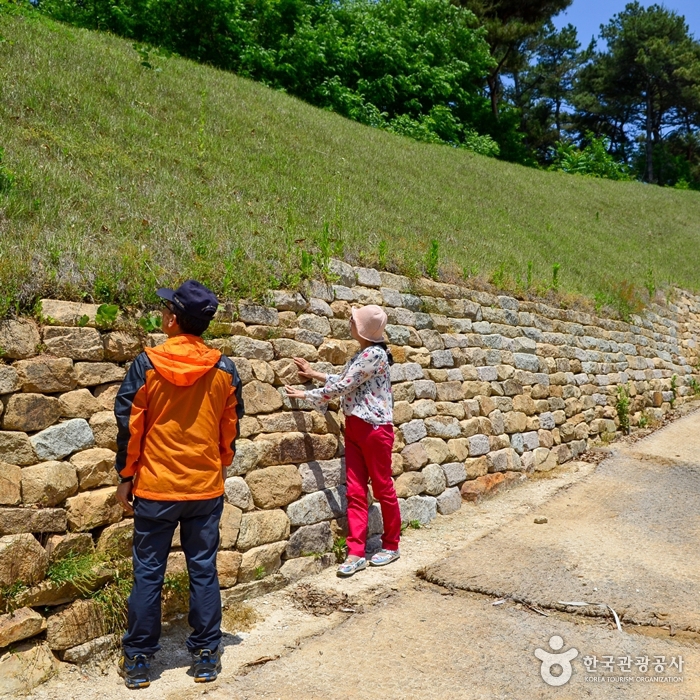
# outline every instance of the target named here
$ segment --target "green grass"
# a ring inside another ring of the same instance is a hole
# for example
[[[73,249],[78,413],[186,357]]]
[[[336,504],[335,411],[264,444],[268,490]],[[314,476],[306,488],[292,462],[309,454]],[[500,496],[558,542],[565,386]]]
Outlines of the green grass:
[[[174,57],[153,59],[156,70],[141,67],[139,53],[126,40],[57,24],[32,12],[0,19],[0,148],[5,148],[4,169],[14,182],[0,197],[0,314],[28,307],[41,295],[133,305],[154,302],[154,288],[193,276],[213,286],[224,298],[258,294],[267,287],[298,284],[301,275],[319,272],[308,257],[321,249],[349,260],[417,275],[437,263],[440,276],[495,275],[498,281],[534,279],[551,284],[556,264],[559,290],[594,296],[626,279],[643,287],[651,277],[655,288],[671,282],[693,290],[700,288],[700,272],[695,253],[700,232],[700,194],[533,170],[443,146],[427,145],[359,125],[239,77]],[[431,241],[438,241],[439,261],[431,257]]]

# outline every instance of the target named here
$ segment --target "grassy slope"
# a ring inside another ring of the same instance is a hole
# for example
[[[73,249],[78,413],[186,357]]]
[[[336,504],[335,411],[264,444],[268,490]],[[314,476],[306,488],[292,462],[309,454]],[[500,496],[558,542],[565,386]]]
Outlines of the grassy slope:
[[[13,195],[0,201],[0,307],[19,297],[26,303],[36,294],[49,293],[78,298],[85,292],[130,303],[151,292],[156,282],[165,283],[198,274],[228,296],[266,285],[271,272],[278,277],[298,270],[300,247],[312,249],[325,222],[341,235],[347,259],[375,262],[380,240],[387,240],[389,265],[405,270],[421,267],[430,238],[440,239],[443,266],[488,273],[503,263],[522,277],[531,259],[536,277],[550,278],[552,263],[561,263],[562,288],[588,294],[625,278],[641,283],[650,265],[658,282],[670,281],[692,289],[700,288],[700,271],[695,258],[700,228],[700,195],[630,183],[618,183],[536,171],[444,147],[420,144],[354,123],[238,77],[176,58],[155,60],[161,72],[145,69],[129,43],[114,37],[63,26],[41,18],[0,17],[0,87],[0,146],[6,149],[6,165],[18,176]]]

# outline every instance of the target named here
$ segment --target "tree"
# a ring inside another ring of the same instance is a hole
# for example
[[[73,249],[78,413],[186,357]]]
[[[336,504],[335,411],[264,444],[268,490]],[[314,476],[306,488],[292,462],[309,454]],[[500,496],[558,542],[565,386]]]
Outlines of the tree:
[[[588,57],[588,51],[581,52],[576,29],[571,24],[558,31],[550,22],[542,28],[537,35],[527,40],[519,52],[522,58],[520,64],[511,68],[512,87],[506,90],[505,95],[518,109],[521,115],[521,128],[528,146],[535,152],[540,163],[549,162],[553,146],[563,138],[563,132],[570,122],[570,115],[566,109],[571,97],[579,70]]]
[[[628,147],[638,134],[644,142],[643,180],[651,183],[657,181],[654,165],[654,151],[661,146],[665,133],[686,119],[695,120],[691,115],[699,86],[697,65],[700,60],[700,46],[692,39],[684,17],[657,4],[644,9],[638,2],[632,2],[601,29],[601,37],[607,44],[606,49],[595,53],[589,65],[582,71],[575,102],[582,115],[582,122],[588,129],[594,121],[608,122],[598,133],[607,133],[622,148],[625,158],[629,158]]]
[[[570,6],[573,0],[460,0],[460,4],[473,12],[486,31],[486,37],[494,63],[486,78],[493,117],[497,120],[499,116],[499,106],[503,91],[501,76],[503,71],[518,63],[520,49],[526,40],[538,34],[544,25],[560,12]]]

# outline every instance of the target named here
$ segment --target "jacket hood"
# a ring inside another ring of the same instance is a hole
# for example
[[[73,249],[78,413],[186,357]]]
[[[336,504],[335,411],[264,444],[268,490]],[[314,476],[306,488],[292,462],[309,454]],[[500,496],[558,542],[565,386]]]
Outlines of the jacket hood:
[[[177,386],[190,386],[215,366],[221,358],[221,351],[207,347],[200,337],[189,335],[179,335],[169,339],[162,345],[152,348],[144,349],[155,369],[165,380]]]

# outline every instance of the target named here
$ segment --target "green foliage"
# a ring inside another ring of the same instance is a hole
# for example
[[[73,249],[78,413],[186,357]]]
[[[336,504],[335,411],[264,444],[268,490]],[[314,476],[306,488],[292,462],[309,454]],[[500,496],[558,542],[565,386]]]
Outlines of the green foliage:
[[[615,405],[621,430],[626,434],[629,434],[630,428],[630,417],[629,413],[630,401],[629,392],[627,386],[621,385],[617,387],[617,396]]]
[[[303,249],[302,249],[300,253],[300,271],[302,279],[310,279],[313,274],[313,264],[314,260],[312,254]]]
[[[671,378],[671,382],[670,386],[673,397],[671,401],[671,405],[672,407],[677,399],[678,393],[678,376],[674,373]]]
[[[560,263],[554,263],[552,267],[552,279],[551,288],[555,290],[559,290],[559,274],[561,267]]]
[[[605,306],[615,311],[620,318],[625,321],[629,321],[632,314],[639,314],[643,309],[645,305],[639,289],[636,284],[628,280],[613,281],[603,290],[596,293],[595,298],[595,307],[599,313]]]
[[[388,244],[386,240],[381,240],[378,246],[378,265],[380,269],[386,269],[387,264],[388,260]]]
[[[115,322],[119,313],[119,306],[112,304],[101,304],[97,310],[95,320],[96,326],[103,329],[110,328]]]
[[[86,327],[90,320],[88,315],[82,315],[77,321],[77,326],[80,327]]]
[[[653,267],[648,267],[646,275],[644,285],[647,291],[650,301],[653,301],[656,294],[656,288],[654,272]]]
[[[421,522],[418,520],[410,520],[408,524],[410,528],[415,529],[420,529],[421,527]]]
[[[639,418],[638,423],[639,428],[643,428],[642,429],[646,428],[649,424],[649,418],[646,414],[642,414]]]
[[[695,377],[691,377],[689,381],[689,385],[695,396],[696,396],[700,395],[700,384]]]
[[[257,567],[256,567],[254,571],[254,576],[255,580],[262,580],[266,575],[266,571],[265,566],[261,565]]]
[[[80,591],[84,593],[89,591],[97,579],[97,567],[104,563],[105,559],[91,552],[90,552],[82,554],[70,554],[64,558],[52,563],[47,572],[46,578],[58,585],[69,581]]]
[[[582,149],[578,148],[573,144],[560,142],[555,147],[552,161],[551,170],[567,172],[571,174],[584,175],[615,180],[629,180],[625,166],[620,164],[608,151],[610,144],[609,140],[605,138],[597,138],[590,133],[586,136],[588,143]]]
[[[162,317],[158,314],[145,314],[140,318],[138,322],[142,329],[147,333],[152,333],[162,328]]]
[[[134,40],[141,66],[153,70],[152,45],[250,77],[365,124],[386,129],[421,141],[459,145],[486,155],[498,155],[498,145],[489,137],[476,133],[473,118],[488,107],[479,93],[480,83],[491,65],[488,48],[470,13],[446,0],[320,0],[288,0],[284,4],[244,0],[204,0],[204,4],[183,0],[123,0],[117,5],[108,0],[42,0],[41,9],[55,18],[89,28],[108,30]]]
[[[103,587],[91,594],[91,598],[99,605],[105,625],[105,632],[121,634],[127,629],[128,615],[128,598],[131,591],[133,579],[133,568],[131,559],[123,559],[114,563],[115,569],[113,579]]]
[[[426,274],[433,279],[438,279],[439,270],[440,250],[439,242],[436,238],[430,241],[429,248],[426,255],[425,264]]]
[[[343,536],[337,536],[334,540],[332,551],[335,557],[337,563],[342,563],[345,559],[347,555],[347,549],[346,538]]]
[[[531,289],[533,282],[533,268],[534,266],[533,261],[528,261],[527,266],[526,289],[529,290]]]

